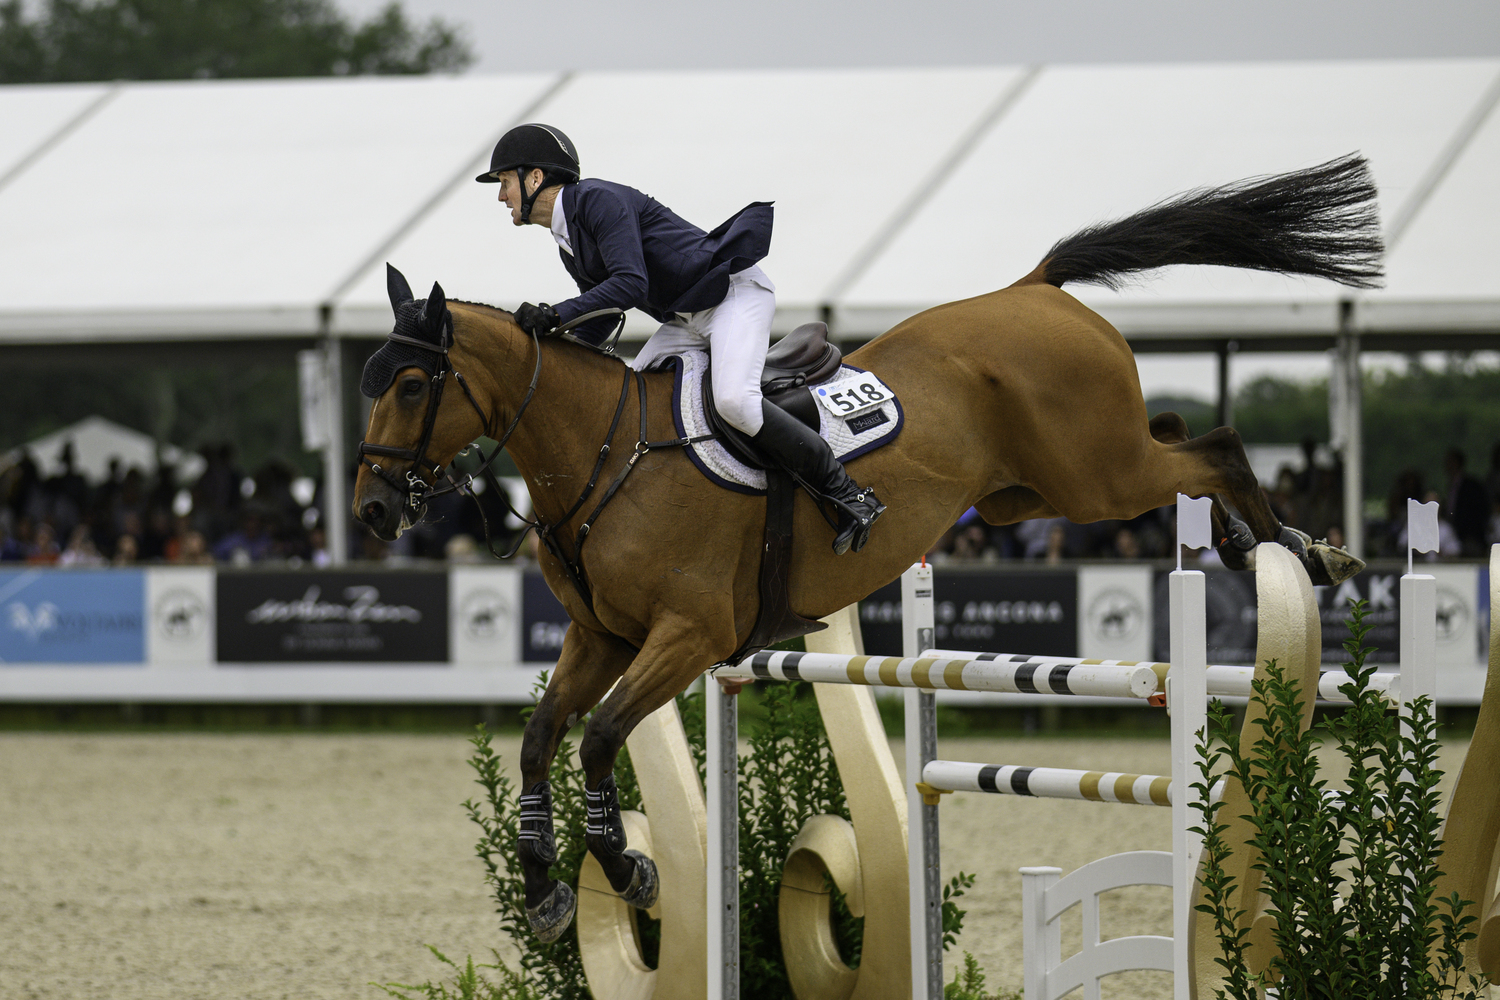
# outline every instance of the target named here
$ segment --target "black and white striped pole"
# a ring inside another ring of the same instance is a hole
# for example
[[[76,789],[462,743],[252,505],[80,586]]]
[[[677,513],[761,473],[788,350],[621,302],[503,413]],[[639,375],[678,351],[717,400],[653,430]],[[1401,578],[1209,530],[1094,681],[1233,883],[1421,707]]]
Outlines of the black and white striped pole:
[[[740,1000],[739,935],[737,738],[737,685],[727,686],[710,675],[705,675],[705,702],[707,745],[707,868],[706,888],[707,934],[707,1000]]]
[[[906,788],[908,804],[908,856],[913,1000],[942,1000],[944,989],[943,966],[939,821],[936,793],[928,796],[920,786],[924,766],[937,757],[935,693],[909,687],[905,692],[905,718]],[[933,568],[924,561],[909,568],[902,576],[903,657],[915,658],[934,644]]]

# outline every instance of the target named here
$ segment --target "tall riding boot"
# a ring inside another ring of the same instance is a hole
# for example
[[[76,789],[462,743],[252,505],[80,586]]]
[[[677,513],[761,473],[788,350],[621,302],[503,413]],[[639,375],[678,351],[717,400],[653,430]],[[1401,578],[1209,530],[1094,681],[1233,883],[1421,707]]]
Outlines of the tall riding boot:
[[[763,427],[751,440],[759,449],[804,484],[830,501],[840,510],[840,525],[832,548],[840,556],[851,548],[858,553],[866,544],[871,526],[885,509],[871,490],[860,488],[847,474],[843,466],[834,457],[827,443],[813,430],[780,408],[762,399]]]

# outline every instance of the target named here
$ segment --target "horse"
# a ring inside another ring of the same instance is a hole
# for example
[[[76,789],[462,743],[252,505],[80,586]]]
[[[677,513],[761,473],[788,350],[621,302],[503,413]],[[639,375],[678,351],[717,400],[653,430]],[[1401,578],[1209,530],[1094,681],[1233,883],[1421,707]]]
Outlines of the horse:
[[[1132,518],[1186,495],[1213,496],[1216,546],[1230,568],[1250,569],[1256,542],[1277,541],[1296,553],[1315,582],[1340,582],[1364,567],[1355,557],[1280,525],[1258,484],[1236,430],[1224,426],[1194,438],[1176,413],[1148,418],[1131,349],[1110,323],[1061,288],[1071,282],[1109,285],[1167,265],[1212,264],[1322,277],[1356,287],[1374,287],[1381,275],[1374,185],[1363,157],[1352,154],[1312,168],[1189,192],[1122,219],[1092,226],[1054,244],[1034,270],[1009,287],[918,313],[852,353],[847,361],[876,375],[902,400],[906,424],[892,443],[850,462],[850,472],[888,505],[864,550],[835,556],[819,503],[802,494],[796,500],[788,595],[792,610],[807,619],[825,618],[895,579],[972,506],[992,526],[1059,516],[1078,522]],[[542,572],[571,619],[557,664],[523,734],[520,857],[529,922],[541,941],[556,940],[571,922],[576,904],[572,890],[549,875],[556,853],[548,777],[560,740],[590,710],[579,748],[588,794],[587,844],[617,893],[637,908],[654,905],[659,889],[655,865],[627,846],[612,775],[617,755],[635,725],[743,646],[757,619],[765,502],[709,483],[678,447],[641,447],[643,441],[674,437],[671,374],[632,375],[622,360],[563,339],[530,337],[499,307],[447,299],[439,284],[421,301],[392,267],[389,292],[398,321],[389,341],[404,350],[376,381],[353,499],[354,516],[387,541],[421,517],[424,497],[459,451],[482,435],[501,439],[525,482],[549,546],[539,554]],[[451,371],[463,394],[442,392]]]

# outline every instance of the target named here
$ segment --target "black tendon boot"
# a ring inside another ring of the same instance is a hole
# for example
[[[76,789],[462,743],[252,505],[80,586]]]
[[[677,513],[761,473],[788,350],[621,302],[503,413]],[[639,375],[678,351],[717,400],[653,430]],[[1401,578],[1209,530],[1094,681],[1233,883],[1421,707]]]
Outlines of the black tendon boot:
[[[770,402],[762,399],[763,427],[751,440],[758,448],[796,478],[837,506],[840,511],[840,525],[832,547],[839,556],[850,550],[860,551],[868,540],[870,527],[885,509],[870,489],[861,489],[847,474],[843,466],[834,457],[827,443],[813,430]]]

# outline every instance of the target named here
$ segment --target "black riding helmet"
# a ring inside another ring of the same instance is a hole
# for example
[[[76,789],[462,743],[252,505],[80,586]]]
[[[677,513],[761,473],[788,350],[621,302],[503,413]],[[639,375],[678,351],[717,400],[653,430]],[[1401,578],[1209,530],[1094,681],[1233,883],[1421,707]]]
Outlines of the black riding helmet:
[[[550,186],[578,180],[580,176],[580,166],[573,143],[563,132],[551,126],[538,123],[530,123],[514,127],[502,136],[493,150],[489,171],[476,177],[477,182],[498,183],[506,170],[516,170],[522,196],[521,219],[527,223],[534,203],[542,190]],[[533,167],[544,170],[544,180],[534,193],[526,194],[524,178]]]

